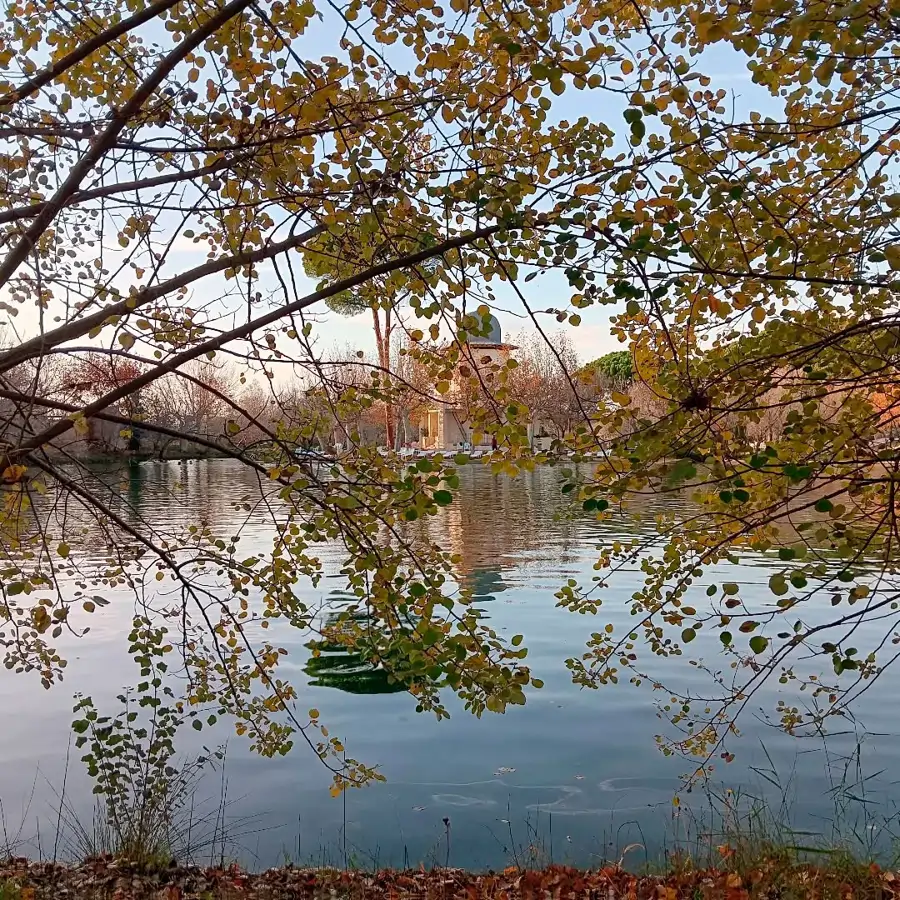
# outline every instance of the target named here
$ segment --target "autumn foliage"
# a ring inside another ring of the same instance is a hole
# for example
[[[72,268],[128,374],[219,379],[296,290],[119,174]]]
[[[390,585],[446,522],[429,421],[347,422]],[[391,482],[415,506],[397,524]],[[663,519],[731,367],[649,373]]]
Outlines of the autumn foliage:
[[[83,900],[261,900],[318,900],[338,896],[352,900],[561,900],[600,898],[604,900],[747,900],[787,895],[798,900],[890,900],[897,895],[898,876],[874,866],[845,869],[761,861],[758,866],[742,874],[729,868],[683,868],[664,875],[639,875],[615,865],[585,871],[558,865],[532,871],[513,866],[498,873],[475,874],[455,869],[385,870],[370,872],[285,867],[254,874],[233,866],[204,869],[172,867],[158,872],[102,858],[90,860],[74,867],[12,859],[0,866],[0,884],[7,884],[17,891],[16,900],[49,900],[64,895]]]
[[[318,716],[296,710],[297,689],[278,667],[284,650],[266,638],[271,620],[306,630],[318,621],[297,586],[323,578],[322,545],[337,541],[350,612],[340,640],[411,688],[413,706],[444,719],[451,691],[474,713],[503,712],[537,688],[521,638],[509,640],[454,594],[454,559],[438,543],[411,538],[412,524],[449,506],[468,460],[443,457],[413,466],[362,441],[355,425],[376,408],[393,438],[398,404],[435,403],[448,393],[466,348],[494,308],[513,308],[548,347],[538,364],[558,373],[552,392],[507,361],[472,396],[471,418],[500,449],[485,463],[506,476],[561,459],[591,460],[590,470],[561,468],[561,488],[590,516],[622,514],[648,494],[690,494],[694,507],[672,504],[659,520],[660,552],[617,541],[599,548],[595,582],[559,585],[559,606],[600,615],[605,588],[623,570],[641,570],[643,582],[627,594],[632,627],[585,629],[585,646],[567,662],[577,685],[656,684],[648,657],[688,656],[709,635],[724,661],[710,670],[716,694],[665,684],[666,750],[727,761],[736,721],[764,684],[807,691],[809,708],[782,695],[776,720],[791,733],[843,715],[894,658],[898,639],[897,452],[883,437],[884,397],[895,397],[899,351],[900,191],[897,186],[900,7],[895,0],[850,3],[554,0],[511,5],[501,0],[294,2],[268,0],[14,0],[0,23],[0,303],[6,335],[0,355],[2,646],[6,668],[56,683],[65,662],[54,643],[65,628],[80,629],[109,583],[164,582],[166,601],[151,596],[142,607],[180,632],[163,645],[188,686],[185,704],[227,715],[260,753],[283,753],[302,742],[333,769],[336,791],[379,775],[351,757]],[[269,553],[245,558],[234,539],[118,515],[106,486],[84,467],[60,464],[94,419],[175,438],[183,434],[255,471],[263,492],[288,510]],[[583,329],[590,315],[607,327],[631,360],[632,387],[582,393],[545,324]],[[380,348],[365,378],[337,376],[319,341],[319,314],[348,300],[373,310]],[[229,361],[241,386],[295,380],[310,402],[301,415],[262,422],[200,375]],[[46,520],[35,498],[49,496],[59,509],[86,508],[114,565],[82,572],[69,520]],[[748,552],[770,554],[782,563],[761,600],[711,576],[716,564]],[[323,420],[344,428],[343,457],[326,475],[300,466],[295,455]],[[553,421],[553,449],[532,453],[532,412]],[[48,374],[63,357],[79,393],[55,398]],[[223,418],[222,434],[195,434],[188,405]],[[419,369],[407,378],[389,342],[396,331]],[[879,630],[867,647],[853,637],[865,621]],[[146,400],[169,389],[169,415]],[[252,423],[258,455],[237,439]],[[71,574],[75,596],[56,589]]]

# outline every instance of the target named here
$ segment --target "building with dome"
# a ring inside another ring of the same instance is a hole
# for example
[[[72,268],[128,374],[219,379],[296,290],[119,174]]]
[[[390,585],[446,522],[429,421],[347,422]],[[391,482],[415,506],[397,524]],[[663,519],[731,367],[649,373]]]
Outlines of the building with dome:
[[[436,404],[427,409],[420,424],[419,448],[427,450],[457,450],[462,448],[490,450],[491,444],[473,445],[473,430],[469,421],[468,411],[471,376],[473,372],[478,374],[479,378],[488,388],[496,378],[500,368],[505,364],[516,347],[504,341],[500,323],[492,314],[489,321],[489,328],[486,336],[470,336],[460,350],[460,359],[445,403]]]
[[[487,337],[479,336],[474,336],[468,339],[468,344],[483,347],[499,348],[508,346],[512,349],[511,345],[504,345],[502,338],[502,330],[499,321],[494,315],[489,316],[489,331]]]

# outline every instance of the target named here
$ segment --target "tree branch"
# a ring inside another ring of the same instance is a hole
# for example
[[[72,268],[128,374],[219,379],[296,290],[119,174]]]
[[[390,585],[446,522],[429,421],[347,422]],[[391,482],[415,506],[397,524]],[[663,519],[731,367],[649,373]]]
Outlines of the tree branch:
[[[295,248],[326,231],[325,226],[315,226],[302,233],[258,249],[237,254],[205,263],[155,286],[147,288],[136,295],[109,305],[92,314],[65,324],[49,332],[26,341],[19,346],[0,354],[0,374],[65,342],[79,338],[102,326],[112,318],[126,314],[211,274],[260,262]]]
[[[157,0],[143,10],[101,32],[54,63],[46,67],[22,85],[12,92],[0,97],[0,108],[8,106],[26,98],[57,78],[65,71],[81,62],[97,50],[176,5],[180,0]]]
[[[215,337],[177,354],[150,371],[109,392],[81,409],[81,416],[90,417],[166,374],[203,355],[216,350],[233,341],[240,340],[292,313],[298,312],[320,301],[363,283],[371,278],[413,265],[493,234],[504,226],[492,225],[462,234],[427,249],[373,267],[355,276],[336,283]],[[43,432],[0,455],[0,472],[21,460],[35,450],[74,427],[74,418],[56,422]]]
[[[33,250],[41,236],[57,214],[69,201],[87,175],[113,145],[130,120],[176,66],[187,56],[228,21],[248,7],[253,0],[233,0],[166,55],[152,73],[145,79],[132,96],[114,116],[107,127],[92,143],[85,154],[73,168],[55,195],[48,202],[0,265],[0,287],[5,286],[21,264]]]

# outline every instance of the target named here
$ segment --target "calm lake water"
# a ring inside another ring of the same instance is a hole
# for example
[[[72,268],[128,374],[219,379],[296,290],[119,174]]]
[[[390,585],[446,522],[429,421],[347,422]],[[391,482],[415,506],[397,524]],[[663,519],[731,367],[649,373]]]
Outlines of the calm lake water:
[[[677,811],[672,804],[687,763],[661,755],[653,738],[668,726],[657,717],[652,690],[623,684],[592,691],[573,687],[563,660],[579,653],[589,633],[608,621],[624,626],[639,573],[621,573],[607,593],[600,616],[586,618],[557,608],[553,592],[569,577],[589,582],[597,546],[618,536],[652,531],[649,523],[629,518],[600,525],[588,517],[559,517],[564,508],[559,469],[546,468],[513,480],[493,477],[481,466],[464,468],[460,496],[432,523],[433,535],[463,558],[462,576],[498,630],[524,634],[532,670],[546,686],[529,694],[527,706],[475,720],[451,700],[452,719],[439,723],[414,711],[415,701],[376,675],[359,675],[348,658],[332,654],[310,664],[306,634],[278,634],[291,653],[283,671],[300,687],[300,710],[315,707],[355,758],[380,766],[388,782],[331,799],[328,774],[303,746],[274,761],[255,757],[230,730],[184,734],[184,752],[228,739],[226,766],[203,783],[199,794],[213,805],[224,790],[233,852],[249,865],[264,866],[286,861],[392,865],[436,863],[487,869],[529,859],[590,864],[617,857],[628,844],[632,860],[656,859],[688,825],[688,806],[705,807],[693,794]],[[125,651],[124,633],[133,612],[133,598],[123,592],[95,620],[89,637],[62,645],[70,660],[65,681],[46,693],[32,676],[0,673],[0,798],[8,841],[19,834],[24,852],[53,855],[59,792],[79,816],[88,820],[93,800],[76,751],[66,768],[73,692],[90,693],[101,709],[114,710],[114,698],[137,674]],[[764,724],[753,709],[745,719],[735,761],[717,772],[727,786],[779,799],[782,793],[766,776],[773,765],[788,794],[796,826],[808,831],[829,832],[834,811],[830,790],[841,766],[862,738],[861,770],[870,780],[853,792],[867,799],[873,819],[860,827],[871,837],[899,800],[896,677],[891,672],[862,697],[857,711],[866,735],[855,725],[823,742],[788,738]],[[106,473],[132,512],[169,530],[202,520],[225,536],[238,533],[247,555],[266,547],[272,532],[272,512],[237,513],[233,504],[260,489],[254,477],[229,460],[182,463],[148,463]],[[707,579],[765,586],[774,563],[748,555],[739,566],[721,566]],[[310,602],[340,600],[340,580],[327,578],[308,596]],[[665,670],[682,685],[704,678],[683,660],[672,660]],[[759,702],[773,708],[773,686]],[[76,552],[90,557],[89,539]]]

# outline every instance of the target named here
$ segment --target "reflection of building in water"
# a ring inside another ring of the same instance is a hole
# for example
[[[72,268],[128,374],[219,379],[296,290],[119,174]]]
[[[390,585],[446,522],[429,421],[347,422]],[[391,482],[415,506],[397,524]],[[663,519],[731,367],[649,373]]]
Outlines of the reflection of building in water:
[[[485,510],[485,515],[477,515],[470,491],[461,490],[455,502],[446,509],[443,521],[448,548],[458,560],[455,572],[460,589],[473,598],[489,600],[506,589],[499,571],[501,567],[497,554],[501,554],[505,548],[502,539],[498,542],[492,520],[493,516]],[[486,497],[486,505],[492,505],[494,497]],[[494,483],[489,493],[497,490]]]
[[[426,449],[451,449],[472,445],[473,429],[469,421],[470,407],[478,401],[471,395],[479,381],[488,392],[493,388],[499,372],[509,359],[516,347],[503,341],[501,327],[496,317],[490,316],[490,330],[487,336],[472,336],[461,349],[460,358],[445,403],[436,404],[426,411],[420,424],[420,447]],[[489,441],[479,449],[491,449]]]
[[[454,501],[435,522],[432,537],[459,559],[455,570],[461,588],[475,598],[490,599],[508,588],[502,574],[505,569],[521,568],[523,557],[543,558],[541,552],[553,547],[547,555],[555,566],[563,562],[574,537],[572,522],[566,519],[554,520],[554,514],[561,509],[562,501],[558,478],[552,470],[545,469],[528,472],[514,478],[495,476],[486,468],[477,465],[466,469]]]

